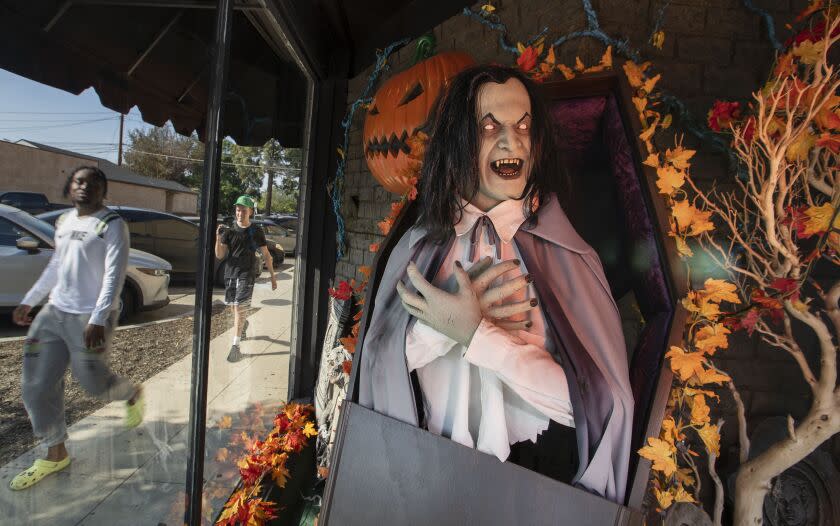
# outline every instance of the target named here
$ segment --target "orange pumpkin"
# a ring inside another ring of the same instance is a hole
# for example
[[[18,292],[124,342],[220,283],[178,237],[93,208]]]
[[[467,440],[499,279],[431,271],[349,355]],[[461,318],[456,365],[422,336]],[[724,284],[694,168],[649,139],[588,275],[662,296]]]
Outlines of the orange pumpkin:
[[[376,180],[388,191],[401,195],[410,189],[407,176],[403,175],[410,167],[408,140],[417,133],[419,127],[425,123],[439,94],[453,76],[475,63],[473,57],[461,52],[446,52],[433,56],[392,77],[376,93],[371,103],[365,120],[363,137],[365,154],[368,166]]]

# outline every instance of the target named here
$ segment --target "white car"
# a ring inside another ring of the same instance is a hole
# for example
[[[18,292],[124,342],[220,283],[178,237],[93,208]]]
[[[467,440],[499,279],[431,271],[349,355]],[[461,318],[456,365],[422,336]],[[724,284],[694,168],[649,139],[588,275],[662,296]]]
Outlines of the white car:
[[[54,251],[54,238],[55,230],[53,226],[16,208],[0,204],[0,274],[2,281],[0,288],[0,309],[7,311],[17,306],[45,268]],[[169,303],[168,288],[172,266],[165,259],[131,248],[122,297],[120,316],[121,321],[137,310],[149,310],[165,306]]]

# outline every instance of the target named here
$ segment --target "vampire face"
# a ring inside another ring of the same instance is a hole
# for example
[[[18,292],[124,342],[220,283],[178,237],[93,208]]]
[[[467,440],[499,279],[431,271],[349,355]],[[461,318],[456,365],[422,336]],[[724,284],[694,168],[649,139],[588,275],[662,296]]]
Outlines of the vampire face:
[[[477,100],[477,112],[480,144],[478,155],[479,179],[479,190],[470,202],[483,211],[489,210],[504,200],[520,198],[527,183],[530,174],[531,134],[531,102],[526,88],[519,79],[511,78],[502,84],[490,82],[482,85],[479,89]]]

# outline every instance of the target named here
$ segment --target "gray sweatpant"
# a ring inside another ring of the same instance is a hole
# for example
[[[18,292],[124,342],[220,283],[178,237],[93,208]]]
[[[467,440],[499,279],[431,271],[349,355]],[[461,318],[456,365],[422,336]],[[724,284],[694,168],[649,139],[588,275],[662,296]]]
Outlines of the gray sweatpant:
[[[118,315],[114,311],[106,323],[104,351],[89,350],[84,344],[84,332],[91,314],[75,314],[63,312],[50,305],[46,305],[35,318],[28,332],[24,345],[22,384],[23,401],[30,418],[35,436],[41,438],[48,447],[63,443],[67,438],[64,405],[64,375],[69,362],[73,376],[89,394],[105,400],[129,400],[135,391],[135,387],[126,379],[115,375],[108,366],[104,356],[110,346]]]

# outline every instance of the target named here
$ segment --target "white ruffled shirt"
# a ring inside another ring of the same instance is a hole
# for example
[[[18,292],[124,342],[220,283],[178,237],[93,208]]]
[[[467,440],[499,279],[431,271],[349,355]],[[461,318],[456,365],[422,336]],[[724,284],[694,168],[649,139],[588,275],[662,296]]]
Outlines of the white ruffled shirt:
[[[466,350],[462,345],[415,319],[410,323],[406,337],[406,355],[409,371],[416,370],[423,395],[428,430],[462,444],[495,456],[503,462],[509,457],[511,444],[526,440],[536,441],[539,434],[548,428],[549,420],[574,428],[573,414],[565,371],[548,353],[544,317],[539,306],[518,319],[530,319],[532,326],[526,330],[505,331],[483,318]],[[467,270],[482,257],[490,256],[494,262],[520,259],[520,271],[526,275],[527,270],[512,239],[525,219],[522,200],[506,200],[485,213],[467,202],[460,220],[455,226],[456,239],[433,282],[436,287],[448,288],[444,284],[450,283],[455,261],[460,261]],[[470,262],[472,228],[484,214],[491,221],[501,241],[499,258],[486,227],[482,224],[473,258]],[[532,284],[503,303],[537,298]],[[502,276],[494,285],[508,277]]]

